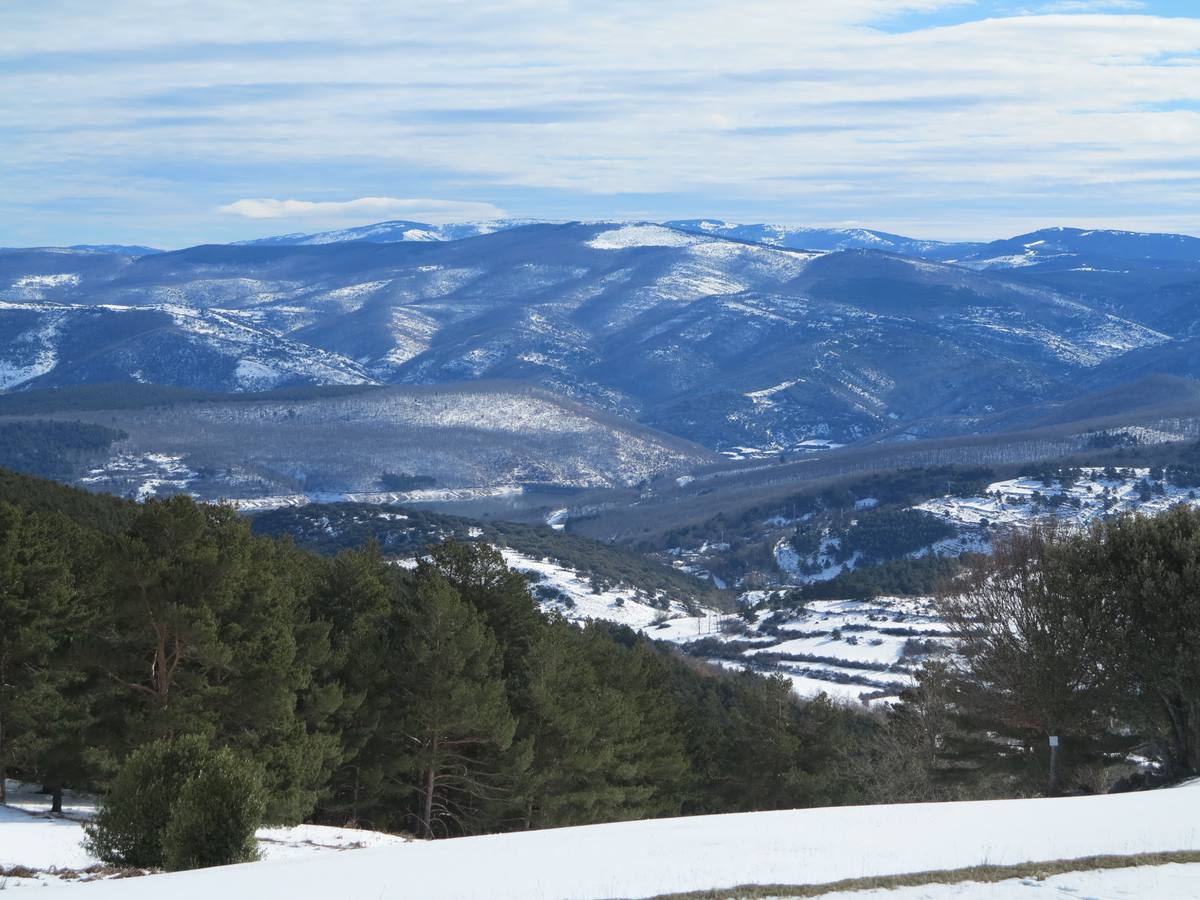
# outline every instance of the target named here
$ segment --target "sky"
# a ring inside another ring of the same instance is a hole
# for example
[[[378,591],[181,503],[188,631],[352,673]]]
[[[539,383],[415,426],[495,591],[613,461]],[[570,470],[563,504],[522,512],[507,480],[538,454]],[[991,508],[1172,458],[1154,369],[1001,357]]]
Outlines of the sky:
[[[865,226],[936,239],[992,239],[1055,224],[1200,234],[1200,4],[1192,0],[562,0],[340,0],[336,3],[265,0],[3,0],[0,20],[0,246],[132,243],[166,248],[404,219],[437,223],[513,216],[559,220],[698,218],[819,226]]]

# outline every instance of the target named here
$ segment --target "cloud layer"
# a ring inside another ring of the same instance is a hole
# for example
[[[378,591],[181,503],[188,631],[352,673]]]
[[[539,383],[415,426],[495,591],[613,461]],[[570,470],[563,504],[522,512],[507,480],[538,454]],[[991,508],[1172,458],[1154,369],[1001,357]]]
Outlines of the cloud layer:
[[[934,237],[991,237],[1039,224],[1076,224],[1200,232],[1200,22],[1192,4],[1166,0],[837,0],[614,0],[601,6],[580,0],[445,0],[435,6],[355,0],[329,5],[223,0],[164,0],[150,17],[136,0],[45,0],[0,10],[0,127],[5,135],[5,164],[0,169],[0,244],[124,240],[171,245],[256,236],[272,218],[358,219],[374,199],[394,204],[377,217],[479,218],[484,207],[545,218],[650,218],[700,215],[809,224],[867,224]]]

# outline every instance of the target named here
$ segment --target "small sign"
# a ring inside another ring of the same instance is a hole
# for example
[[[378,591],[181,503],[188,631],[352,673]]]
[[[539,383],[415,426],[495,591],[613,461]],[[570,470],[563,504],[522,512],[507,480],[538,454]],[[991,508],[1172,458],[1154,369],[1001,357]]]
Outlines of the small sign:
[[[1049,737],[1049,746],[1052,748],[1058,748],[1060,743],[1059,736],[1053,735]]]

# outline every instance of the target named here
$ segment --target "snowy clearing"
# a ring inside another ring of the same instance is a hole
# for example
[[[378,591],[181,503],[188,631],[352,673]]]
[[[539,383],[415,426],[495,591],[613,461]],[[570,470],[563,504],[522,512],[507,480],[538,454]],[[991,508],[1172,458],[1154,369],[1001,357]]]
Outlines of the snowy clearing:
[[[981,525],[1026,526],[1038,519],[1052,516],[1061,521],[1082,526],[1104,516],[1126,512],[1155,515],[1179,503],[1200,505],[1197,490],[1160,480],[1151,480],[1149,468],[1128,468],[1112,471],[1106,475],[1104,468],[1086,467],[1073,477],[1044,480],[1028,477],[1016,478],[990,484],[981,496],[967,497],[947,496],[930,500],[913,507],[960,525]]]
[[[1085,857],[1200,849],[1200,825],[1195,816],[1200,782],[1144,793],[1074,798],[832,808],[654,820],[407,844],[58,888],[82,892],[82,896],[187,900],[217,897],[278,896],[304,900],[328,900],[335,897],[404,898],[574,898],[651,897],[664,893],[755,884],[818,884],[863,877]],[[1169,867],[1151,876],[1162,890],[1145,890],[1144,872],[1065,875],[1056,880],[1071,894],[1073,885],[1131,884],[1140,887],[1135,893],[1107,895],[1170,898],[1195,897],[1195,866]],[[1010,882],[983,889],[975,886],[925,888],[865,896],[904,897],[1020,897]]]
[[[72,882],[76,879],[105,876],[76,875],[91,867],[100,865],[100,861],[84,849],[82,822],[94,815],[96,805],[93,798],[66,792],[63,817],[48,814],[49,802],[34,786],[8,780],[9,804],[0,808],[0,870],[19,866],[39,871],[35,877],[0,876],[0,889]],[[395,835],[356,829],[314,825],[302,825],[288,828],[262,828],[256,833],[263,862],[287,862],[323,853],[392,846],[406,843],[408,839]]]

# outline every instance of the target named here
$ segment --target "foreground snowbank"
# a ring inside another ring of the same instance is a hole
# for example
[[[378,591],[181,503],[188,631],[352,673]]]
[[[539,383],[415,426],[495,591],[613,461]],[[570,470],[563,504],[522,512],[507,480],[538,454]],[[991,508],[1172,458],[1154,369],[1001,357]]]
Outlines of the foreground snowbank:
[[[96,812],[94,797],[66,792],[63,817],[48,813],[49,799],[34,786],[9,780],[7,784],[9,804],[0,807],[0,872],[13,869],[32,870],[33,874],[23,871],[20,877],[0,874],[0,890],[110,877],[112,873],[87,871],[101,862],[85,850],[83,823]],[[263,861],[272,863],[328,853],[401,844],[408,842],[404,837],[365,830],[314,825],[302,825],[285,828],[260,828],[256,834]]]
[[[656,820],[410,844],[278,862],[269,861],[201,871],[97,883],[57,889],[82,892],[84,896],[186,900],[276,895],[296,900],[327,900],[334,897],[405,898],[574,898],[647,897],[666,892],[758,884],[821,883],[868,876],[1052,859],[1179,850],[1200,850],[1200,781],[1182,787],[1136,794],[1079,798],[838,808]]]

